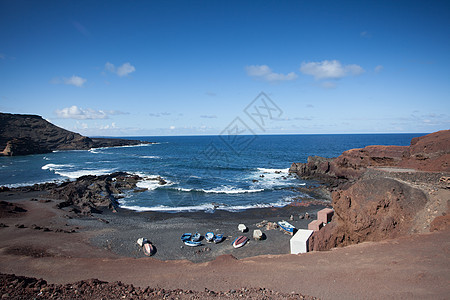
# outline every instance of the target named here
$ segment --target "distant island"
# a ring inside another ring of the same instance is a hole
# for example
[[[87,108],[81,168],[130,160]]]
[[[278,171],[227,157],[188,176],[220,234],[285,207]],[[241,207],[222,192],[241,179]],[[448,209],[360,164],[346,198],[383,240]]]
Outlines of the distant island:
[[[10,156],[25,155],[47,153],[57,150],[87,150],[92,148],[124,146],[131,145],[146,144],[150,143],[145,141],[109,138],[90,138],[61,128],[47,121],[40,116],[34,115],[0,113],[0,156]]]

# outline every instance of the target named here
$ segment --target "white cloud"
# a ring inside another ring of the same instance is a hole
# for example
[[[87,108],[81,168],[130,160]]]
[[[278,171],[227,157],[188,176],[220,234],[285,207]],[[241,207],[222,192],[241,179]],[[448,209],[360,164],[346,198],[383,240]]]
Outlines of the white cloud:
[[[200,118],[204,118],[208,119],[219,118],[215,115],[201,115]]]
[[[364,70],[361,66],[354,64],[347,65],[343,65],[337,60],[326,60],[319,62],[303,62],[301,65],[300,70],[303,74],[312,75],[316,80],[327,79],[339,79],[349,75],[358,75],[363,74]]]
[[[114,73],[115,71],[115,67],[112,63],[108,62],[105,64],[105,68],[106,70]]]
[[[376,73],[382,72],[381,71],[385,68],[381,65],[379,65],[375,67],[374,70]]]
[[[267,81],[271,82],[280,81],[288,81],[293,80],[297,78],[297,75],[293,72],[291,72],[287,74],[275,73],[266,65],[252,65],[250,66],[246,66],[245,68],[248,76],[249,76]]]
[[[80,108],[74,105],[74,106],[69,107],[54,111],[59,118],[70,119],[84,120],[89,119],[104,119],[108,118],[108,117],[107,113],[101,110],[87,109]]]
[[[88,80],[79,76],[73,75],[72,77],[68,78],[62,77],[64,78],[56,77],[51,79],[50,82],[52,84],[61,84],[72,85],[78,87],[82,87],[86,81]]]
[[[172,130],[176,129],[176,127],[172,125],[172,126],[169,127],[171,131]]]
[[[136,70],[135,67],[128,62],[127,62],[120,66],[116,68],[113,63],[107,62],[105,65],[105,70],[116,74],[120,77],[123,77],[128,75]]]
[[[72,77],[68,78],[63,78],[63,80],[64,84],[71,85],[78,87],[82,87],[87,80],[87,79],[77,76],[73,75]]]

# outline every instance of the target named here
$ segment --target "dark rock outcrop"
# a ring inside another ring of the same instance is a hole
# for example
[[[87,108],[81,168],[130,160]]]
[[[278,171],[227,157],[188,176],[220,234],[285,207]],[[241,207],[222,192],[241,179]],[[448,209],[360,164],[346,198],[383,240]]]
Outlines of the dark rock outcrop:
[[[95,176],[91,175],[83,176],[72,182],[66,182],[50,190],[50,195],[56,199],[66,200],[57,205],[60,208],[71,206],[75,212],[83,214],[100,213],[102,209],[106,208],[115,211],[118,205],[116,196],[126,190],[135,189],[137,181],[143,179],[136,175],[132,175],[124,172],[118,172],[107,175]]]
[[[367,180],[360,180],[347,189],[333,192],[332,205],[335,211],[333,221],[313,235],[310,246],[314,250],[326,250],[338,246],[344,246],[365,241],[378,241],[411,233],[412,229],[412,221],[416,213],[426,205],[427,198],[423,192],[393,179],[382,178]]]
[[[27,115],[0,113],[0,155],[8,155],[6,156],[46,153],[56,150],[87,150],[91,148],[120,146],[131,145],[137,145],[145,142],[134,140],[116,139],[90,138],[58,127],[45,120],[41,117],[36,115]]]

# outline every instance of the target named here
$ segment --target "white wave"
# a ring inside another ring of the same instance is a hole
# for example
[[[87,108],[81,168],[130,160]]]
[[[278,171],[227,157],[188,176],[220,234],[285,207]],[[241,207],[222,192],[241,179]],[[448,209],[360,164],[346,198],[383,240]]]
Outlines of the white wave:
[[[61,183],[64,181],[60,179],[53,179],[55,180],[40,181],[36,181],[20,183],[10,184],[0,185],[5,187],[12,188],[23,187],[32,186],[36,184],[54,183]]]
[[[55,164],[49,163],[51,164],[47,164],[41,167],[42,170],[60,170],[64,168],[69,168],[74,166],[70,164]]]
[[[281,169],[258,168],[246,177],[247,180],[251,180],[253,183],[250,188],[260,188],[269,189],[280,188],[288,186],[295,186],[299,185],[299,179],[293,176],[289,172],[289,168]],[[304,185],[302,182],[300,185]]]
[[[170,212],[188,212],[197,211],[212,210],[214,209],[214,205],[210,204],[206,204],[202,205],[194,206],[172,207],[162,205],[153,207],[145,207],[129,205],[120,205],[121,208],[137,211],[149,211]]]
[[[191,189],[178,187],[173,189],[184,192],[201,192],[205,193],[226,194],[237,194],[250,193],[261,192],[265,190],[263,189],[241,189],[228,186],[223,186],[208,190],[202,189]]]
[[[89,175],[93,175],[97,176],[109,174],[114,172],[117,169],[81,169],[83,170],[69,171],[55,171],[56,174],[73,179],[80,178],[78,177]]]
[[[156,159],[161,159],[161,157],[157,156],[153,156],[148,155],[144,156],[138,156],[141,158]]]
[[[158,143],[149,144],[143,143],[140,144],[134,145],[112,146],[113,147],[102,147],[92,148],[88,150],[90,152],[98,150],[102,150],[118,148],[126,148],[139,147],[143,147],[153,145]],[[97,153],[95,152],[94,152],[92,153]]]
[[[266,173],[275,173],[282,174],[280,173],[287,174],[289,173],[289,168],[282,169],[278,169],[262,168],[256,168],[260,171]]]
[[[43,157],[44,160],[49,160],[51,159],[47,157]]]
[[[146,207],[134,205],[127,205],[122,201],[120,207],[126,209],[143,212],[146,211],[169,212],[185,212],[202,211],[211,212],[215,210],[223,210],[227,211],[234,212],[250,209],[261,208],[282,207],[290,203],[284,200],[281,200],[275,203],[263,204],[235,205],[236,206],[216,205],[209,203],[197,205],[189,206],[183,206],[173,207],[162,205],[151,207]]]
[[[148,175],[138,172],[134,173],[144,179],[138,182],[137,182],[136,186],[140,188],[145,188],[149,190],[154,190],[161,187],[170,186],[174,184],[174,182],[172,182],[158,175]],[[167,183],[163,185],[159,184],[159,178],[163,179],[163,180]]]
[[[223,193],[228,194],[235,194],[248,193],[261,192],[265,190],[263,189],[241,189],[228,186],[224,186],[213,189],[207,190],[202,190],[203,192],[208,193],[215,193],[219,194]]]

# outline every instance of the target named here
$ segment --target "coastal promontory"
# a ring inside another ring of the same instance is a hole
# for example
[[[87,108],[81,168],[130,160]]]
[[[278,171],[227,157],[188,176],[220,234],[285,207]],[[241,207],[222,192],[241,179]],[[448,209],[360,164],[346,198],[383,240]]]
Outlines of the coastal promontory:
[[[143,143],[149,143],[136,140],[119,139],[111,138],[91,138],[66,130],[55,125],[42,118],[41,116],[35,115],[0,113],[0,156],[10,156],[48,153],[57,150],[87,150],[92,148],[137,145]]]
[[[314,179],[323,182],[330,188],[334,215],[333,220],[324,227],[314,233],[310,242],[310,250],[327,250],[335,247],[361,243],[367,241],[379,241],[432,231],[449,229],[450,199],[450,130],[444,130],[412,139],[409,146],[368,146],[364,148],[347,150],[336,158],[309,157],[307,163],[293,163],[289,172],[295,173],[302,178]]]

